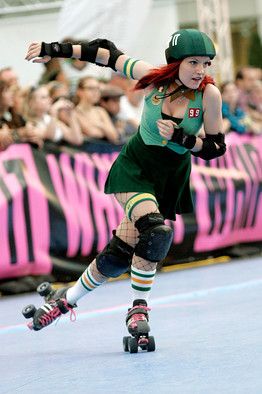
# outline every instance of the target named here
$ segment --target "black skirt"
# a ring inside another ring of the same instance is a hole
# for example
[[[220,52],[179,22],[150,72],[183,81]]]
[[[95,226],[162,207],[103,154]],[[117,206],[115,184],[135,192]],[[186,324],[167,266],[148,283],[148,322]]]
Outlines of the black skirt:
[[[105,194],[124,192],[133,192],[152,193],[156,198],[159,205],[159,210],[166,219],[175,220],[177,214],[187,213],[192,212],[193,208],[192,198],[190,190],[191,154],[189,151],[182,155],[177,153],[166,147],[147,145],[144,143],[138,131],[123,148],[110,170],[105,186]]]

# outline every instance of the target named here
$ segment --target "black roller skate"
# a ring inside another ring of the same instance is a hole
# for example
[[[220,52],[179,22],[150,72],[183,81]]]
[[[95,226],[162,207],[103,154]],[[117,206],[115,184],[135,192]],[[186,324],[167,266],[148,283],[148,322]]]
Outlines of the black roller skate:
[[[149,318],[148,313],[149,309],[145,300],[136,299],[133,303],[133,307],[129,309],[127,315],[126,320],[126,324],[129,332],[132,336],[125,336],[123,339],[123,343],[124,351],[132,353],[137,353],[139,347],[143,350],[150,352],[155,350],[155,342],[154,337],[149,335],[150,328],[148,322]]]
[[[32,322],[27,324],[30,329],[36,331],[40,330],[50,324],[62,315],[70,311],[70,320],[73,321],[75,320],[75,313],[73,309],[77,305],[71,305],[67,303],[66,297],[66,293],[69,288],[62,288],[55,291],[52,287],[49,282],[44,282],[37,287],[37,291],[46,301],[44,305],[37,309],[33,304],[27,305],[22,311],[23,316],[28,319],[33,318]]]

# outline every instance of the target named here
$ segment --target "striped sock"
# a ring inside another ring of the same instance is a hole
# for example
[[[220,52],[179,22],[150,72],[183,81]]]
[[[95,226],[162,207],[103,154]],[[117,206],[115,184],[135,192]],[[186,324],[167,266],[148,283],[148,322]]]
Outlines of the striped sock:
[[[132,265],[131,268],[131,285],[133,292],[133,300],[138,299],[143,299],[147,300],[149,296],[150,292],[154,279],[156,271],[156,269],[152,271],[145,271],[138,269]]]
[[[94,279],[94,278],[91,272],[90,265],[88,267],[81,276],[75,284],[75,285],[68,289],[66,294],[66,298],[69,304],[73,305],[74,304],[81,298],[102,284],[105,281],[99,282]]]

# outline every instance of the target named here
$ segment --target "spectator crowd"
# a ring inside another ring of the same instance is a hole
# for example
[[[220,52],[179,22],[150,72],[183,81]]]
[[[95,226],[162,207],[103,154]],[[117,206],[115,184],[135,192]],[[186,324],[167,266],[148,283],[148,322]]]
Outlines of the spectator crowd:
[[[85,141],[102,140],[114,144],[123,144],[135,133],[139,125],[142,109],[143,93],[134,89],[135,81],[127,79],[123,76],[103,68],[104,72],[97,66],[75,59],[54,59],[43,65],[44,70],[36,86],[22,87],[19,82],[19,78],[15,70],[10,67],[0,69],[0,150],[4,150],[11,144],[17,142],[27,142],[41,148],[46,140],[52,141],[56,143],[66,142],[73,145],[81,145]],[[228,81],[220,86],[222,97],[223,133],[233,132],[254,135],[262,134],[262,69],[249,66],[245,66],[238,70],[234,81]]]

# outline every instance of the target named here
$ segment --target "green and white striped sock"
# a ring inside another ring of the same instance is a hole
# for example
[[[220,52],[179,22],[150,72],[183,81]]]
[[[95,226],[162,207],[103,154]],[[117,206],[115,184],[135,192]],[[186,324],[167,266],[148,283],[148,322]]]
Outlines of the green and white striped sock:
[[[150,292],[154,279],[156,271],[156,269],[152,271],[146,271],[138,269],[132,265],[131,268],[131,285],[133,292],[133,300],[138,299],[143,299],[147,300],[149,296]]]
[[[91,272],[91,265],[88,266],[88,267],[81,276],[75,284],[75,285],[68,289],[66,294],[66,298],[69,304],[73,305],[74,304],[81,298],[93,290],[101,285],[105,281],[99,282],[93,277],[93,276]]]

